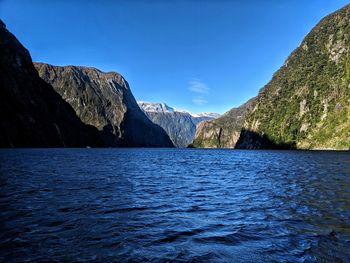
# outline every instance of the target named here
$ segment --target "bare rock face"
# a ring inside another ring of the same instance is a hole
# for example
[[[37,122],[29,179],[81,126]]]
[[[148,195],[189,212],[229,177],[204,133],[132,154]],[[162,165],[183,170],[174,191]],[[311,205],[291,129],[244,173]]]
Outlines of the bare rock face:
[[[208,148],[235,148],[237,142],[240,136],[241,129],[242,129],[245,117],[248,111],[251,107],[254,99],[249,100],[249,101],[237,108],[234,108],[227,112],[219,118],[213,120],[202,122],[197,126],[195,138],[192,145],[193,147]]]
[[[71,106],[58,95],[51,86],[41,79],[34,67],[29,53],[14,36],[6,28],[4,23],[0,19],[0,120],[0,147],[65,147],[101,146],[99,139],[98,132],[94,127],[86,125],[79,120]]]
[[[84,123],[95,126],[99,130],[104,143],[110,146],[137,147],[173,147],[172,143],[165,131],[160,127],[151,122],[139,108],[130,90],[128,83],[120,74],[113,72],[105,73],[95,68],[90,67],[72,66],[55,66],[42,63],[34,63],[35,66],[39,73],[40,77],[53,86],[56,91],[71,105],[79,117]]]

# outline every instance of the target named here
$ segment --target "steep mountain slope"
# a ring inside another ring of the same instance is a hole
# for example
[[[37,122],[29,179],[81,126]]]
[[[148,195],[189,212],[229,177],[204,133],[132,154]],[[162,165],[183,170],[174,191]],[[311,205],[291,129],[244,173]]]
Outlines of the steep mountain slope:
[[[180,110],[175,109],[163,103],[138,102],[140,108],[144,111],[151,121],[160,126],[165,130],[173,142],[176,147],[186,147],[193,141],[196,129],[196,126],[199,122],[212,119],[219,116],[219,114],[213,113],[200,113],[194,114],[186,111]]]
[[[350,145],[350,4],[321,20],[304,39],[300,45],[288,58],[284,64],[274,75],[271,81],[260,91],[258,96],[252,101],[246,113],[243,128],[238,141],[234,142],[238,136],[240,123],[235,118],[226,120],[222,117],[222,125],[203,124],[199,127],[194,145],[200,147],[269,148],[334,149],[349,149]],[[201,141],[203,125],[206,129],[206,134],[218,134],[218,127],[225,126],[237,126],[233,131],[223,128],[221,132],[228,133],[225,137],[234,138],[230,143],[222,142],[221,136],[209,136]]]
[[[261,91],[251,112],[247,115],[244,127],[245,131],[237,147],[248,148],[258,148],[267,140],[278,146],[282,144],[291,147],[311,149],[319,148],[348,149],[350,145],[350,4],[321,20],[304,39],[301,44],[288,58],[285,63],[274,75],[272,79]],[[252,134],[259,135],[259,139],[252,140]]]
[[[128,84],[124,78],[118,73],[112,72],[105,73],[95,68],[88,67],[68,66],[63,67],[50,65],[42,63],[34,63],[35,66],[39,73],[40,77],[53,86],[56,91],[73,107],[79,117],[83,122],[94,126],[101,132],[103,141],[108,145],[115,146],[138,147],[173,147],[172,143],[165,131],[160,127],[152,123],[139,108],[131,92]]]
[[[194,140],[192,144],[193,147],[206,148],[234,148],[240,136],[241,131],[244,121],[245,116],[247,112],[250,108],[252,104],[254,99],[249,100],[249,101],[237,108],[234,108],[227,112],[219,118],[213,120],[202,122],[198,125],[196,131]]]
[[[46,83],[39,77],[37,72],[34,67],[29,53],[14,36],[6,28],[4,23],[0,20],[0,120],[0,147],[60,147],[67,146],[71,147],[86,146],[99,146],[98,133],[95,128],[89,127],[81,122],[70,105],[63,100],[54,90],[50,85]]]

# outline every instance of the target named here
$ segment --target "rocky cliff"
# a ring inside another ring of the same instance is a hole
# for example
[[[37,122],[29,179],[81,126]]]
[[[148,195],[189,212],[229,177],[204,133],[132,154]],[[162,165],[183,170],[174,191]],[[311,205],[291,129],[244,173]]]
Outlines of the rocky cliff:
[[[234,148],[240,136],[241,131],[247,111],[249,110],[254,100],[253,99],[238,107],[230,110],[220,117],[216,119],[199,123],[197,127],[194,140],[192,144],[193,147],[206,148]]]
[[[67,103],[56,93],[52,87],[41,79],[34,67],[29,53],[14,36],[6,28],[4,23],[0,20],[0,120],[0,147],[66,147],[100,146],[96,129],[83,124],[76,115],[71,106]]]
[[[321,20],[305,38],[297,49],[293,51],[284,64],[273,76],[272,80],[264,87],[260,91],[245,114],[243,127],[238,139],[235,144],[234,140],[238,137],[239,129],[230,130],[223,128],[221,132],[229,132],[225,137],[234,139],[228,144],[222,142],[221,136],[209,136],[220,132],[220,127],[223,125],[240,127],[240,121],[233,119],[223,120],[221,126],[216,125],[211,130],[210,123],[202,125],[208,125],[206,133],[208,138],[201,143],[197,143],[202,135],[201,126],[194,144],[203,147],[211,146],[245,148],[289,148],[312,149],[349,149],[350,145],[350,4],[343,8]]]
[[[211,113],[199,113],[195,114],[182,110],[177,110],[163,103],[138,102],[140,108],[144,111],[151,121],[160,126],[166,131],[169,136],[176,147],[186,147],[193,141],[196,129],[196,126],[199,122],[212,119],[219,116],[219,114]]]
[[[93,125],[98,129],[105,144],[112,146],[135,147],[173,147],[173,144],[164,130],[150,121],[138,106],[125,79],[120,74],[113,72],[105,73],[95,68],[90,67],[72,66],[55,66],[42,63],[35,63],[35,66],[39,73],[40,77],[53,86],[56,91],[71,105],[81,120],[86,124]]]

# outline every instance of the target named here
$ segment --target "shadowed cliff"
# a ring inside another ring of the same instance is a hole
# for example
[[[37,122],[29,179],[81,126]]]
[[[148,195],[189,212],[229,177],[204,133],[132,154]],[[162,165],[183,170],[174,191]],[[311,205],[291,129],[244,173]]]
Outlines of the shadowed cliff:
[[[76,115],[71,106],[67,103],[55,92],[53,88],[39,77],[37,72],[34,67],[29,53],[16,38],[16,37],[7,30],[4,23],[0,19],[0,120],[0,147],[69,147],[102,146],[97,131],[94,127],[83,124]]]
[[[296,147],[295,143],[276,143],[272,140],[266,135],[264,133],[264,135],[257,133],[253,131],[242,129],[239,138],[236,143],[234,148],[237,149],[286,149],[284,150],[290,149],[288,150],[296,149]]]

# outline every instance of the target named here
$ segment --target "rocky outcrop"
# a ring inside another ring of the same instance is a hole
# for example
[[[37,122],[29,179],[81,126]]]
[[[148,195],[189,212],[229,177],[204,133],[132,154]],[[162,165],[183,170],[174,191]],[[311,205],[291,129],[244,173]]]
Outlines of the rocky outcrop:
[[[41,79],[34,67],[29,53],[14,36],[6,28],[4,23],[0,19],[0,120],[0,147],[64,147],[102,146],[98,138],[97,130],[93,127],[83,124],[76,115],[72,107],[58,95],[51,86]]]
[[[170,107],[164,103],[158,103],[142,102],[138,102],[140,107],[146,114],[152,122],[160,126],[165,130],[176,147],[187,147],[193,141],[196,130],[196,125],[202,121],[210,120],[221,115],[214,113],[191,113],[187,111],[174,109],[175,108]]]
[[[254,146],[254,143],[250,143],[253,134],[259,135],[260,140],[262,137],[277,146],[283,145],[287,148],[312,149],[350,149],[350,4],[343,8],[321,20],[304,39],[301,44],[288,58],[284,64],[274,75],[272,79],[260,92],[253,108],[247,115],[244,126],[245,131],[237,147],[244,148],[267,148]]]
[[[206,148],[234,148],[240,136],[246,114],[250,108],[254,100],[253,98],[238,108],[234,108],[229,111],[220,117],[216,119],[208,121],[202,122],[198,125],[196,131],[195,138],[192,144],[193,147]]]
[[[55,66],[42,63],[35,63],[35,66],[39,73],[40,77],[53,86],[56,91],[71,105],[80,119],[86,124],[93,125],[100,131],[101,137],[105,144],[112,146],[135,147],[173,147],[172,143],[165,131],[160,127],[151,122],[139,108],[132,94],[127,82],[120,74],[113,72],[106,73],[92,67],[70,66]]]

